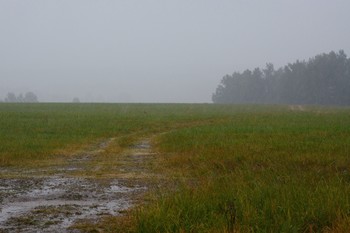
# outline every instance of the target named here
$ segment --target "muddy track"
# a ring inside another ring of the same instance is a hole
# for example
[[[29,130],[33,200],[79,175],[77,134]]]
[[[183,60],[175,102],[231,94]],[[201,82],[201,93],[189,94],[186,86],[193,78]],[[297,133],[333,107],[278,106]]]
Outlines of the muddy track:
[[[87,169],[87,165],[93,157],[102,152],[115,139],[108,139],[94,146],[88,150],[72,157],[65,166],[50,167],[50,171],[55,170],[45,177],[46,170],[34,169],[23,171],[12,169],[2,169],[0,173],[4,174],[11,173],[13,178],[0,178],[0,232],[79,232],[71,228],[72,225],[81,221],[98,221],[101,217],[109,215],[118,215],[133,205],[134,201],[141,193],[146,191],[147,187],[145,183],[132,178],[132,176],[121,176],[117,178],[102,178],[98,179],[94,178],[72,176],[71,173],[81,170]],[[152,158],[152,154],[149,140],[145,139],[130,147],[121,158],[120,167],[114,168],[119,171],[138,172],[147,173],[147,169],[143,165],[145,161]],[[14,176],[18,173],[18,177]]]

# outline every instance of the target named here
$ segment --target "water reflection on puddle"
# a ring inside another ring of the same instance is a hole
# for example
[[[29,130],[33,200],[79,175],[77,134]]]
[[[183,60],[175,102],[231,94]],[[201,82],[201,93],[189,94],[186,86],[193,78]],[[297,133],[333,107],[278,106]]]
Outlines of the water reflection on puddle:
[[[80,178],[52,177],[46,179],[40,178],[36,179],[0,179],[1,210],[0,221],[0,229],[7,231],[14,231],[37,232],[39,228],[41,232],[60,231],[67,228],[75,221],[81,219],[96,219],[100,216],[105,215],[115,215],[131,206],[130,198],[130,194],[147,189],[139,186],[133,187],[127,187],[119,183],[118,180],[99,182],[92,180]]]

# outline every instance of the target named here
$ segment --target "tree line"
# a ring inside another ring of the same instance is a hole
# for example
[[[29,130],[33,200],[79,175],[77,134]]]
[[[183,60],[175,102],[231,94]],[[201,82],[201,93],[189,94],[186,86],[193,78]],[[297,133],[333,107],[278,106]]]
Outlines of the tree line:
[[[21,92],[20,94],[16,96],[16,94],[11,92],[9,92],[6,97],[5,96],[4,102],[13,103],[35,103],[39,102],[37,96],[32,92],[27,92],[23,95]]]
[[[344,51],[340,50],[338,53],[334,52],[320,54],[306,61],[297,61],[289,64],[276,70],[273,64],[268,63],[264,69],[256,68],[252,71],[248,69],[242,72],[236,72],[231,75],[224,76],[221,81],[212,97],[213,103],[223,103],[246,104],[250,103],[259,104],[297,104],[320,105],[350,105],[350,61]]]

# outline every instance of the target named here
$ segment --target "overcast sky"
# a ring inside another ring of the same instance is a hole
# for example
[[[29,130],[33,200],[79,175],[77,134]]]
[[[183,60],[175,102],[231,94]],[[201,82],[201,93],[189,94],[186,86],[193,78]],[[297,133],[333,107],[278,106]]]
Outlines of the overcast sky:
[[[266,62],[272,62],[276,68],[298,59],[303,60],[324,52],[343,50],[350,56],[350,0],[159,0],[0,0],[0,99],[4,99],[8,92],[20,93],[30,91],[35,92],[40,101],[71,101],[75,96],[86,102],[211,102],[211,96],[223,76],[238,71],[265,66]]]

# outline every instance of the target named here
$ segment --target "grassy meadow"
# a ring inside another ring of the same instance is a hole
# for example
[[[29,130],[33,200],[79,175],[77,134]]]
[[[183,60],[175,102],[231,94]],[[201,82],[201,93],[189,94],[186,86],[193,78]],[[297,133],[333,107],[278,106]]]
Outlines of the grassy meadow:
[[[130,135],[148,135],[166,131],[186,125],[191,125],[197,122],[209,120],[214,113],[211,112],[200,114],[207,111],[205,106],[194,109],[192,105],[153,105],[131,104],[13,104],[8,104],[2,103],[0,106],[0,122],[1,126],[0,135],[0,166],[16,166],[21,165],[28,166],[33,162],[35,166],[39,163],[44,163],[53,159],[57,159],[58,155],[63,155],[71,152],[91,143],[108,138]]]
[[[83,229],[90,231],[98,229],[107,232],[350,232],[350,109],[316,107],[292,108],[288,106],[240,106],[197,104],[15,104],[0,104],[0,167],[27,167],[50,163],[58,160],[71,152],[104,138],[129,136],[130,144],[134,138],[154,136],[153,148],[157,153],[157,166],[152,167],[165,178],[145,198],[145,202],[129,211],[125,216],[107,218],[96,224],[86,225]]]

